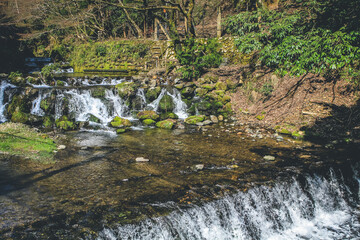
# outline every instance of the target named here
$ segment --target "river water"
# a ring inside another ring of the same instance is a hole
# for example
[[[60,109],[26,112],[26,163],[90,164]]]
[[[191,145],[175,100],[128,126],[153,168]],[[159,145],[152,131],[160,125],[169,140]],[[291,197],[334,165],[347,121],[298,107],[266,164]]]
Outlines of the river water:
[[[166,95],[171,97],[175,105],[174,111],[181,119],[188,116],[185,105],[178,91],[163,87],[157,99],[147,103],[143,90],[139,88],[135,95],[139,100],[138,109],[129,109],[113,88],[106,88],[122,81],[117,79],[97,84],[106,87],[104,97],[98,98],[91,95],[91,83],[82,82],[87,87],[73,88],[66,87],[33,86],[39,91],[32,103],[31,114],[41,116],[45,114],[40,107],[41,100],[56,92],[55,118],[63,116],[62,99],[68,99],[68,107],[77,121],[87,121],[90,113],[100,120],[101,130],[83,130],[64,133],[59,143],[66,145],[66,149],[57,151],[55,165],[41,165],[22,159],[1,155],[0,163],[0,239],[230,239],[360,239],[359,206],[359,169],[358,158],[360,154],[358,146],[340,145],[331,150],[305,142],[294,143],[290,138],[279,142],[269,133],[263,132],[261,138],[255,138],[246,134],[245,127],[228,122],[210,126],[171,130],[164,130],[148,127],[135,127],[129,132],[119,135],[106,126],[115,115],[134,120],[133,110],[151,109],[156,110],[162,97]],[[7,121],[4,112],[10,96],[5,90],[14,87],[2,80],[0,87],[0,121]],[[264,160],[265,155],[275,156],[275,161]],[[136,162],[137,157],[150,160],[145,162]]]

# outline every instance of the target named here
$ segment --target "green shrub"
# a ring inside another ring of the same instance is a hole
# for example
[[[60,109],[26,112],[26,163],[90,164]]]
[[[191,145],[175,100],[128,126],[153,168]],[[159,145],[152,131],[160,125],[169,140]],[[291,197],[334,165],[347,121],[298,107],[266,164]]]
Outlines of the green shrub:
[[[197,78],[203,74],[207,68],[217,67],[221,64],[222,60],[222,56],[219,50],[220,44],[214,39],[210,39],[204,43],[200,43],[194,39],[188,39],[183,41],[181,45],[181,50],[177,50],[176,57],[179,61],[181,68],[177,71],[181,71],[182,77],[186,80],[192,80]]]
[[[107,50],[106,46],[100,45],[98,46],[97,46],[95,51],[97,56],[106,56],[107,52]]]

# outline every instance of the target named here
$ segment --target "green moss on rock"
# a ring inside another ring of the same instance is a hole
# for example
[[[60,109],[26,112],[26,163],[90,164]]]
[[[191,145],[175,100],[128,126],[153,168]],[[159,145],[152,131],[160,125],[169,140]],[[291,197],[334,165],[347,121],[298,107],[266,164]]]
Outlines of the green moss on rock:
[[[189,124],[194,125],[197,123],[202,122],[205,120],[205,116],[203,115],[197,115],[195,116],[191,116],[185,119],[185,123]]]
[[[110,126],[116,128],[123,128],[130,127],[132,126],[132,122],[131,124],[130,120],[118,117],[117,115],[110,123]]]
[[[118,89],[118,93],[121,98],[127,98],[131,96],[135,95],[136,91],[136,87],[134,82],[123,82],[117,85],[116,86],[117,91]]]
[[[174,126],[174,120],[170,119],[166,119],[168,120],[164,120],[156,123],[156,127],[164,129],[172,129]]]
[[[151,119],[155,121],[157,121],[158,120],[160,116],[154,111],[142,111],[137,114],[138,119],[143,120],[147,119]]]
[[[151,119],[145,119],[144,121],[143,119],[143,124],[147,126],[151,125],[155,125],[156,121],[155,121]]]
[[[159,95],[161,91],[161,87],[154,87],[156,88],[152,88],[148,89],[145,95],[147,100],[151,102],[155,100]]]
[[[21,112],[22,111],[17,111],[12,114],[11,121],[15,123],[27,123],[29,119],[29,114]]]
[[[172,112],[175,106],[175,105],[172,99],[169,95],[164,95],[164,97],[160,100],[159,107],[159,111],[163,112],[164,113],[168,112]]]

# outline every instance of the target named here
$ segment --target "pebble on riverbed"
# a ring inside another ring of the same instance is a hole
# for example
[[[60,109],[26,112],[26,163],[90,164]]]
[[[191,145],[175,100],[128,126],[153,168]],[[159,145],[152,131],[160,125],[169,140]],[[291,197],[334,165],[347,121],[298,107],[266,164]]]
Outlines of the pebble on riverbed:
[[[148,162],[151,160],[147,159],[146,159],[142,157],[138,157],[134,160],[137,162]]]
[[[266,155],[266,157],[265,155],[263,159],[267,161],[274,161],[275,159],[275,157],[274,156]]]

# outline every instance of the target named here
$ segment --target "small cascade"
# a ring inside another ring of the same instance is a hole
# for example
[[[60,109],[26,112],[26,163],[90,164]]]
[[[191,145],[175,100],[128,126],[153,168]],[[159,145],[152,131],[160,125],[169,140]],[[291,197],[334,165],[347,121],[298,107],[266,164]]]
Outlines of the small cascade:
[[[168,91],[164,88],[163,88],[160,93],[157,99],[156,99],[152,102],[149,104],[148,105],[149,108],[155,111],[157,111],[161,100],[167,92]]]
[[[91,115],[95,116],[96,118],[100,119],[101,123],[106,123],[112,120],[111,115],[107,107],[100,99],[92,97],[90,90],[78,90],[75,89],[64,92],[65,96],[68,96],[69,102],[69,110],[75,117],[76,121],[87,121]]]
[[[6,81],[1,81],[0,84],[0,123],[6,122],[7,120],[4,114],[7,104],[10,100],[11,96],[10,95],[8,101],[6,101],[5,91],[10,88],[15,88],[15,86],[11,84],[10,84]]]
[[[41,109],[40,104],[41,106],[41,101],[46,98],[50,96],[51,95],[51,91],[45,91],[44,89],[40,89],[38,95],[38,97],[34,100],[33,100],[32,104],[32,108],[30,113],[34,115],[40,116],[44,116],[45,114],[45,112]]]
[[[136,94],[136,96],[139,100],[140,98],[140,104],[141,104],[140,108],[143,109],[145,109],[147,103],[145,94],[144,89],[140,88],[139,88]]]
[[[287,182],[279,182],[272,187],[264,186],[256,187],[248,191],[226,196],[222,199],[185,209],[179,209],[166,216],[146,220],[136,224],[123,225],[116,229],[104,229],[96,240],[107,239],[162,239],[166,240],[177,239],[245,239],[287,240],[293,239],[360,239],[360,223],[358,217],[360,213],[358,208],[359,200],[350,196],[358,195],[358,186],[348,187],[355,184],[354,178],[347,186],[342,177],[336,176],[332,170],[329,177],[307,176]]]
[[[115,117],[116,116],[128,118],[130,118],[129,115],[129,109],[127,105],[125,104],[124,100],[121,99],[114,89],[106,89],[105,92],[105,99],[107,99],[111,102],[113,107],[112,108],[111,118]]]

